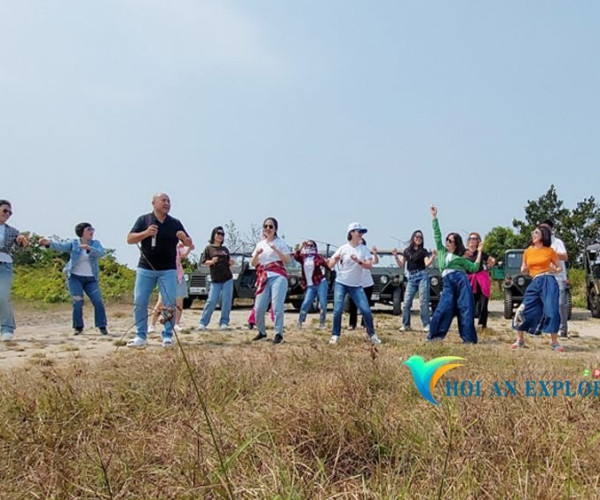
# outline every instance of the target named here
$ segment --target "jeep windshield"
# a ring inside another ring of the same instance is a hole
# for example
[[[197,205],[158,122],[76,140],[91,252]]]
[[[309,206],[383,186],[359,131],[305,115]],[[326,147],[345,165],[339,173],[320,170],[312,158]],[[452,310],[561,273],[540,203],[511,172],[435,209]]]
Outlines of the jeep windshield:
[[[392,254],[383,253],[379,253],[379,263],[373,265],[373,268],[398,268],[395,258]]]
[[[523,256],[523,251],[508,251],[505,256],[505,274],[514,276],[515,275],[521,274],[521,268]]]

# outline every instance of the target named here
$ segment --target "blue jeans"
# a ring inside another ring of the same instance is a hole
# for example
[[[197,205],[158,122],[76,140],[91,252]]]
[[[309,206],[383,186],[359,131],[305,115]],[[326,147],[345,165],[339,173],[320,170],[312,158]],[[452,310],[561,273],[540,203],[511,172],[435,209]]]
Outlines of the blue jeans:
[[[372,313],[370,309],[369,303],[363,288],[359,286],[355,287],[344,285],[335,281],[334,290],[334,298],[333,317],[332,336],[339,336],[341,332],[341,326],[344,300],[347,293],[361,312],[367,333],[369,337],[375,334],[374,328],[373,317]]]
[[[84,328],[83,311],[83,295],[85,291],[94,307],[95,317],[95,327],[99,328],[103,328],[107,326],[106,314],[98,281],[92,276],[82,276],[71,274],[68,280],[68,286],[72,301],[72,320],[73,328]]]
[[[428,326],[430,321],[429,308],[430,293],[429,276],[426,270],[423,270],[410,274],[404,298],[404,306],[402,322],[403,326],[410,329],[412,303],[415,295],[418,289],[420,304],[420,314],[422,323],[424,327]]]
[[[567,321],[568,323],[568,314],[567,285],[566,280],[560,279],[556,279],[557,283],[559,287],[559,302],[560,324],[559,330],[562,336],[566,336],[568,332]]]
[[[539,330],[545,333],[558,333],[560,325],[559,298],[560,293],[556,278],[550,275],[542,275],[533,279],[526,291],[523,301],[523,322],[518,328],[518,330],[533,333]]]
[[[200,324],[206,327],[209,323],[220,296],[221,296],[221,309],[220,326],[227,326],[229,325],[233,294],[233,278],[221,283],[211,282],[208,298],[205,304],[202,316],[200,320]]]
[[[0,307],[1,329],[1,333],[13,333],[16,327],[11,299],[11,291],[13,280],[13,267],[12,263],[0,263]]]
[[[327,307],[327,298],[328,284],[326,279],[323,279],[320,284],[307,286],[302,304],[300,309],[299,322],[303,324],[306,319],[307,313],[310,306],[317,296],[321,311],[320,312],[320,324],[325,324]]]
[[[265,334],[266,330],[265,317],[266,312],[271,302],[275,319],[274,326],[276,334],[283,335],[284,317],[284,305],[288,287],[288,281],[286,277],[281,275],[268,277],[267,283],[263,292],[256,296],[255,303],[256,324],[258,332]]]
[[[177,271],[174,269],[158,271],[149,270],[137,267],[134,291],[134,317],[137,334],[137,336],[143,339],[147,339],[148,315],[148,308],[150,296],[157,283],[164,307],[175,309],[176,290],[177,282]],[[163,340],[172,340],[173,328],[175,321],[175,312],[173,312],[172,318],[165,323],[163,333]]]
[[[459,334],[464,343],[477,343],[477,336],[474,324],[474,315],[475,309],[472,289],[469,281],[465,273],[460,271],[455,271],[443,277],[443,289],[438,306],[431,319],[428,340],[441,340],[446,336],[455,315],[457,316]]]

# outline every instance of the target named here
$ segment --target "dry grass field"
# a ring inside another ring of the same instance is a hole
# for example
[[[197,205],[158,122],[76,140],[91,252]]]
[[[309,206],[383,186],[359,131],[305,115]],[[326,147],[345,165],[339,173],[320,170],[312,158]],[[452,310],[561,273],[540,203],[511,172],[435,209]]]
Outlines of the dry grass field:
[[[280,346],[249,341],[253,334],[244,327],[247,310],[234,310],[232,331],[192,332],[201,310],[185,310],[183,324],[191,328],[179,335],[177,347],[164,351],[156,335],[146,350],[131,350],[121,346],[131,334],[131,306],[109,306],[111,335],[104,338],[91,328],[74,338],[69,327],[70,311],[64,306],[36,309],[22,305],[17,308],[18,331],[14,341],[0,345],[0,498],[194,498],[363,499],[600,498],[600,433],[598,396],[526,396],[525,381],[587,381],[582,370],[600,368],[600,323],[583,310],[575,310],[570,330],[578,335],[565,343],[566,353],[551,352],[548,339],[526,339],[529,347],[514,353],[509,348],[514,336],[498,312],[493,312],[490,325],[477,346],[462,346],[454,329],[443,343],[426,344],[423,332],[398,333],[399,319],[381,311],[376,314],[377,331],[384,343],[376,351],[364,340],[362,331],[343,332],[339,346],[327,345],[329,333],[313,329],[318,318],[309,315],[309,325],[300,330],[294,328],[296,314],[286,313],[286,341]],[[464,366],[445,374],[434,392],[440,407],[425,401],[415,388],[409,369],[401,363],[415,353],[427,359],[448,355],[465,357]],[[447,396],[445,381],[478,381],[483,390],[480,397]],[[490,394],[495,381],[515,381],[517,393],[503,397]]]

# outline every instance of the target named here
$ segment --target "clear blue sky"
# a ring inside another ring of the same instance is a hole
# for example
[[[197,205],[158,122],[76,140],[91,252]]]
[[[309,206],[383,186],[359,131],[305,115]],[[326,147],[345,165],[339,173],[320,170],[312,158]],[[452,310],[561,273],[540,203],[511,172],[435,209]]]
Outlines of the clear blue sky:
[[[76,222],[91,221],[103,246],[116,248],[118,260],[134,266],[138,250],[124,241],[137,216],[150,210],[151,194],[163,190],[172,197],[172,215],[181,219],[198,246],[203,248],[212,227],[233,220],[243,232],[273,214],[290,245],[308,237],[341,245],[349,221],[359,221],[368,227],[367,241],[387,249],[396,243],[391,236],[406,240],[415,228],[423,228],[428,246],[433,245],[428,205],[437,203],[442,230],[486,231],[497,225],[510,226],[513,217],[523,218],[526,200],[539,198],[553,183],[568,209],[587,196],[598,196],[600,153],[600,3],[592,1],[329,1],[104,0],[100,2],[27,0],[0,0],[0,197],[13,201],[12,225],[44,235],[72,236]]]

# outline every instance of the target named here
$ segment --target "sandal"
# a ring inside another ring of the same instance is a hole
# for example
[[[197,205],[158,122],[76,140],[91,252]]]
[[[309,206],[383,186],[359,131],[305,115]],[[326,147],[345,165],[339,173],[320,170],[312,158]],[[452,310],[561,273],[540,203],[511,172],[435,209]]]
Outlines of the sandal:
[[[553,351],[564,352],[564,347],[558,342],[556,342],[552,344],[552,349]]]
[[[517,340],[512,344],[511,349],[515,350],[526,347],[525,346],[524,341],[520,340]]]

